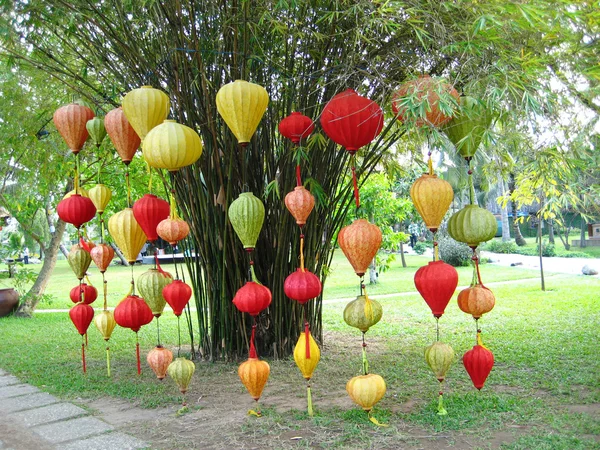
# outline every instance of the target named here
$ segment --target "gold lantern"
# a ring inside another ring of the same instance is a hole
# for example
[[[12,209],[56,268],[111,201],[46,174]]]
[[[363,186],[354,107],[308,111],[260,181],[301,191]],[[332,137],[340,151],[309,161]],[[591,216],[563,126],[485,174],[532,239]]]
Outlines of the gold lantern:
[[[88,196],[93,202],[98,214],[102,214],[109,202],[112,196],[112,191],[106,185],[102,184],[97,184],[88,191]]]
[[[122,102],[122,109],[128,121],[142,141],[143,141],[150,130],[164,121],[168,115],[170,106],[169,97],[163,91],[147,86],[143,86],[127,93]]]
[[[147,238],[144,232],[135,219],[131,208],[126,208],[110,217],[108,224],[108,228],[111,235],[122,252],[128,262],[133,265],[137,259],[139,253],[146,242]]]
[[[142,145],[144,158],[150,166],[174,171],[194,163],[199,159],[202,153],[202,144],[199,135],[192,129],[173,120],[165,120],[162,124],[158,125],[149,132],[145,138]]]
[[[115,327],[116,327],[116,322],[113,315],[112,311],[106,310],[102,310],[99,314],[95,316],[94,321],[95,326],[102,335],[104,340],[107,341],[109,340]]]
[[[432,232],[436,232],[440,225],[453,199],[453,191],[451,185],[446,181],[439,178],[434,173],[429,174],[424,174],[412,184],[410,191],[410,196],[417,210],[424,221],[427,228]]]
[[[347,391],[352,400],[369,413],[375,404],[382,399],[386,391],[386,385],[384,380],[380,375],[374,374],[368,374],[366,375],[357,376],[348,381],[346,388]]]

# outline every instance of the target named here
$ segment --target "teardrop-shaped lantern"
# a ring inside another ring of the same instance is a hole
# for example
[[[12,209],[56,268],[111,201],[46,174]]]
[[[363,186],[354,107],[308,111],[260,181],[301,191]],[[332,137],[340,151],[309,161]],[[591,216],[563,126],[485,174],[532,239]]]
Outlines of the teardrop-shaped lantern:
[[[159,237],[168,242],[171,246],[177,245],[178,242],[186,238],[190,231],[189,226],[186,221],[180,218],[176,218],[168,217],[159,223],[156,228],[156,232]]]
[[[329,138],[338,144],[344,146],[347,151],[354,153],[360,148],[370,143],[375,137],[379,135],[383,127],[383,112],[380,106],[375,102],[359,95],[351,88],[333,97],[324,108],[320,120],[323,129]]]
[[[344,321],[350,326],[357,328],[365,334],[371,327],[379,322],[382,317],[383,312],[381,304],[375,300],[367,298],[369,297],[362,295],[348,303],[343,312]]]
[[[108,224],[108,229],[115,242],[121,250],[129,264],[134,264],[142,248],[146,242],[147,238],[142,229],[135,219],[132,208],[126,208],[110,217]]]
[[[112,191],[106,185],[102,184],[97,184],[89,190],[88,195],[90,199],[93,203],[96,208],[96,212],[99,214],[103,213],[110,200],[112,196]]]
[[[136,295],[129,295],[120,302],[116,307],[114,311],[114,317],[117,324],[124,328],[128,328],[137,333],[141,327],[151,322],[154,317],[151,310],[142,298]]]
[[[308,333],[309,341],[309,352],[306,351],[306,332],[301,332],[294,350],[294,359],[303,376],[306,380],[310,380],[320,360],[321,355],[320,350],[318,345],[310,333]],[[307,352],[311,356],[307,358]]]
[[[136,285],[142,297],[150,308],[154,316],[159,317],[162,313],[166,304],[166,301],[163,295],[163,289],[173,281],[171,276],[166,272],[162,272],[156,269],[150,269],[138,277],[137,283]]]
[[[475,319],[479,319],[484,314],[492,310],[495,305],[495,297],[492,291],[483,285],[477,284],[461,291],[458,296],[458,307],[464,312],[472,315]]]
[[[346,389],[351,399],[366,411],[371,411],[375,404],[381,400],[385,394],[386,390],[386,385],[384,380],[380,375],[374,374],[356,376],[347,382]]]
[[[269,306],[272,298],[271,291],[266,287],[253,281],[249,281],[241,288],[236,293],[233,300],[234,305],[242,312],[245,312],[253,316],[257,315]]]
[[[113,312],[108,310],[104,310],[99,312],[94,319],[94,323],[96,327],[103,337],[105,341],[109,340],[111,336],[113,331],[117,324],[115,320]]]
[[[261,200],[256,197],[250,192],[245,192],[240,194],[238,198],[231,203],[228,210],[228,217],[237,235],[245,248],[250,251],[254,249],[264,221],[265,209]]]
[[[143,86],[140,88],[134,89],[126,94],[122,102],[122,109],[128,121],[142,141],[150,131],[156,126],[162,123],[168,116],[170,105],[169,97],[163,91],[147,86]]]
[[[93,219],[96,213],[96,209],[93,203],[90,199],[77,194],[71,196],[60,201],[57,207],[57,212],[61,220],[71,224],[78,228],[85,223]]]
[[[489,127],[493,117],[493,113],[487,109],[483,103],[471,97],[466,96],[460,98],[460,107],[458,113],[444,126],[443,130],[463,158],[469,158],[473,156],[480,144],[485,132]]]
[[[151,130],[143,141],[143,157],[150,166],[161,169],[166,169],[172,172],[176,171],[183,167],[190,165],[197,161],[200,157],[202,153],[202,143],[197,132],[191,128],[184,125],[180,124],[173,120],[166,120]]]
[[[285,198],[285,205],[295,219],[297,224],[301,226],[305,224],[308,217],[314,208],[315,202],[314,196],[303,186],[296,186],[293,191],[288,193]]]
[[[68,263],[78,279],[81,280],[83,279],[91,263],[91,257],[89,253],[82,248],[75,245],[69,252],[67,256]]]
[[[238,143],[242,145],[249,143],[258,126],[267,108],[269,101],[269,97],[265,88],[259,85],[240,80],[236,80],[221,87],[217,93],[216,98],[217,110],[222,117],[229,128],[238,140]]]
[[[442,342],[438,341],[425,349],[425,360],[440,382],[444,380],[446,375],[454,360],[455,356],[454,352],[451,346]]]
[[[149,241],[153,242],[158,239],[157,226],[160,222],[168,217],[170,212],[170,207],[168,202],[152,194],[146,194],[133,204],[133,213],[136,221],[142,229]]]
[[[443,315],[444,311],[455,291],[458,284],[458,273],[454,267],[442,261],[433,261],[422,267],[415,273],[414,280],[415,286],[430,308],[434,316],[439,318]]]
[[[89,198],[89,191],[81,187],[79,187],[76,193],[75,189],[72,190],[66,193],[63,197],[63,199],[66,199],[76,194],[80,195],[83,197]]]
[[[124,164],[129,165],[141,143],[140,138],[128,121],[121,107],[119,107],[106,114],[104,121],[105,128],[116,150]]]
[[[156,375],[159,380],[163,380],[166,376],[169,365],[173,362],[173,355],[171,351],[159,345],[153,349],[149,352],[146,359],[148,364]]]
[[[338,235],[338,242],[340,247],[354,269],[356,274],[360,277],[364,275],[380,247],[382,240],[382,233],[378,227],[364,219],[357,219],[350,225],[342,228]]]
[[[484,346],[478,344],[464,354],[463,359],[463,364],[471,379],[474,385],[478,390],[482,389],[494,365],[494,357],[492,352]]]
[[[480,243],[488,241],[495,236],[497,229],[497,221],[493,214],[489,211],[476,205],[472,204],[466,206],[451,216],[448,222],[448,234],[457,241],[462,242],[473,248],[477,247]]]
[[[321,293],[322,287],[320,280],[316,275],[306,270],[298,269],[285,279],[284,286],[284,291],[287,296],[293,300],[298,301],[301,305],[316,297]]]
[[[410,195],[415,207],[424,221],[427,228],[432,232],[436,232],[440,225],[453,199],[453,190],[451,185],[446,181],[439,178],[434,174],[424,174],[414,182],[410,190]]]
[[[115,252],[109,245],[105,244],[98,244],[90,251],[90,255],[93,261],[100,271],[101,273],[105,272],[112,261],[114,257]]]
[[[270,365],[265,361],[260,360],[256,358],[248,358],[248,360],[242,363],[238,369],[238,374],[242,382],[247,389],[250,395],[254,400],[258,401],[267,382],[270,374]]]
[[[178,357],[168,366],[167,371],[169,376],[175,381],[178,386],[181,393],[184,394],[186,393],[190,383],[193,375],[195,371],[195,364],[191,361],[183,357]]]
[[[93,144],[99,147],[105,138],[107,134],[105,128],[103,119],[98,117],[94,117],[86,122],[86,128],[91,139]]]
[[[314,125],[313,120],[299,112],[293,112],[280,122],[278,128],[280,133],[285,137],[291,140],[295,144],[299,144],[301,140],[306,139],[314,130]]]
[[[173,282],[164,287],[162,294],[166,301],[170,306],[176,316],[180,316],[191,297],[192,293],[192,288],[181,280],[174,280]]]
[[[86,128],[86,123],[94,117],[94,113],[89,107],[75,103],[64,106],[56,110],[53,116],[53,121],[60,134],[72,152],[75,154],[79,153],[88,137],[88,132]]]
[[[70,298],[73,303],[77,303],[82,302],[86,304],[91,304],[97,299],[98,293],[97,289],[93,286],[89,285],[85,283],[80,284],[71,289],[70,294]]]
[[[87,331],[92,320],[94,316],[94,312],[93,308],[89,305],[84,303],[78,303],[69,310],[69,314],[70,318],[77,329],[79,334],[83,336]]]
[[[453,114],[448,114],[448,108],[452,109],[453,105],[448,103],[451,97],[457,102],[459,101],[459,95],[455,88],[443,78],[432,78],[428,75],[424,75],[412,80],[404,83],[394,95],[392,99],[392,110],[399,120],[403,122],[414,121],[416,126],[430,125],[428,126],[438,127],[446,123],[451,120]],[[448,105],[444,112],[440,106],[440,93],[446,97],[445,101]],[[419,114],[410,114],[408,110],[410,105],[414,108],[418,108]],[[425,113],[425,117],[421,116],[423,110]]]

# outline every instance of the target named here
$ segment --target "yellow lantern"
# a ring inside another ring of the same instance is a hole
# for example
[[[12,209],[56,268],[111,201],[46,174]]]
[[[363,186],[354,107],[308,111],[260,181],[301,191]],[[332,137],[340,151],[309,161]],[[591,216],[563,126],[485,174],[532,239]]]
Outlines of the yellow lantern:
[[[98,214],[102,214],[109,202],[112,196],[112,191],[106,185],[102,184],[97,184],[92,188],[88,191],[88,195],[94,204],[95,207]]]
[[[267,108],[269,101],[269,97],[266,90],[262,86],[241,80],[237,80],[221,87],[216,96],[217,110],[224,120],[241,145],[245,146],[249,143],[259,123]]]
[[[108,228],[111,235],[122,252],[128,262],[133,265],[136,261],[139,253],[146,242],[147,238],[144,232],[135,219],[131,208],[126,208],[110,217],[108,224]]]
[[[150,131],[145,138],[142,145],[144,158],[150,166],[175,171],[181,168],[192,164],[198,160],[202,153],[202,144],[199,135],[191,128],[184,125],[180,124],[173,120],[165,120],[163,123],[157,126]]]
[[[440,225],[453,199],[453,191],[451,185],[446,181],[439,178],[434,173],[429,174],[424,174],[412,184],[410,191],[410,196],[416,208],[430,231],[436,232]]]
[[[190,383],[192,377],[195,371],[195,364],[191,361],[183,357],[178,357],[173,362],[169,364],[167,371],[168,375],[175,381],[179,388],[181,393],[184,394],[186,393]],[[184,405],[185,407],[185,400]]]
[[[309,353],[310,357],[307,357],[306,344],[306,332],[301,332],[294,350],[294,359],[303,376],[306,380],[310,380],[315,369],[320,360],[320,350],[318,345],[310,333],[308,333],[309,339]]]
[[[113,315],[112,311],[106,310],[102,310],[99,314],[95,316],[94,321],[95,326],[102,335],[104,340],[107,341],[109,340],[115,327],[116,327],[116,322]]]
[[[159,317],[163,312],[166,302],[166,301],[162,293],[164,287],[171,283],[173,280],[170,274],[166,272],[162,272],[156,269],[150,269],[138,277],[137,284],[138,289],[142,297],[152,311],[152,313],[155,317]]]
[[[386,385],[384,380],[380,375],[372,374],[357,376],[347,382],[346,389],[351,399],[366,411],[369,412],[377,402],[379,402],[386,392]]]
[[[257,358],[250,357],[238,367],[238,374],[242,382],[247,389],[252,398],[256,401],[258,401],[267,382],[270,372],[270,367],[268,363]]]
[[[170,106],[169,97],[163,91],[147,86],[142,87],[131,91],[123,98],[122,107],[124,113],[128,121],[140,138],[142,142],[150,130],[164,121],[168,115]]]
[[[82,196],[83,197],[89,198],[89,193],[86,189],[79,187],[77,191],[77,194]],[[71,190],[71,191],[64,195],[63,200],[71,197],[71,196],[76,194],[76,192],[75,190]]]

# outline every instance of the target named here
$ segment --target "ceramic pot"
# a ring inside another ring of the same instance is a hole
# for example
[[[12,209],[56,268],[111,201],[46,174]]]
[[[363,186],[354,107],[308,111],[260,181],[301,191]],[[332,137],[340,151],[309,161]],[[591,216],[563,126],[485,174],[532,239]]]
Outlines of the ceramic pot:
[[[14,311],[19,302],[19,294],[12,288],[8,288],[4,289],[0,289],[0,318],[8,315]]]

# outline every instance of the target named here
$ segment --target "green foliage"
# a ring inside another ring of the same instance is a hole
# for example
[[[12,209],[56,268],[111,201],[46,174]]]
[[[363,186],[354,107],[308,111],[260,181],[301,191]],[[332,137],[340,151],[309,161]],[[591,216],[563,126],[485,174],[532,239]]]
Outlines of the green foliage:
[[[414,246],[413,249],[415,252],[415,253],[419,255],[423,255],[427,249],[427,248],[431,248],[431,245],[426,244],[428,243],[418,241]]]
[[[466,244],[456,241],[448,236],[441,235],[438,240],[440,259],[449,264],[456,267],[465,266],[469,266],[471,263],[471,258],[473,254],[472,250]]]
[[[495,253],[506,254],[511,254],[518,253],[519,247],[513,242],[503,242],[499,240],[492,240],[484,245],[485,250]]]

